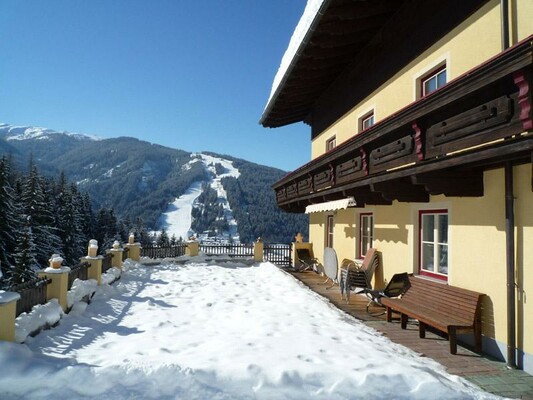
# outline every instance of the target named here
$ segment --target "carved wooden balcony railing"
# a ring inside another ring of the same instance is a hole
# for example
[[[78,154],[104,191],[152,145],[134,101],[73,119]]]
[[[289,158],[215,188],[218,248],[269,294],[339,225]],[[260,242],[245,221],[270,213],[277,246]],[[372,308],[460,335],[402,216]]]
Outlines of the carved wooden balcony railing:
[[[531,162],[533,151],[532,63],[533,57],[533,36],[450,82],[444,87],[405,108],[286,176],[274,185],[279,206],[290,212],[303,212],[306,205],[350,196],[354,196],[359,206],[366,204],[390,204],[391,200],[406,201],[429,201],[429,194],[444,194],[448,196],[483,196],[483,169],[496,167],[504,162],[522,163]]]

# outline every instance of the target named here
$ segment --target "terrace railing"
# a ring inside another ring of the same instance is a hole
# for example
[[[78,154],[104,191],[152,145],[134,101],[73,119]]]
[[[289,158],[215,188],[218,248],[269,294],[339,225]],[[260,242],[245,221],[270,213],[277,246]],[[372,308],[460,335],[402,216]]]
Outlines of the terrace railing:
[[[51,279],[45,278],[38,278],[33,280],[12,286],[9,290],[20,294],[21,298],[18,300],[16,308],[16,316],[18,316],[24,312],[30,312],[35,305],[47,303],[47,285],[51,283]]]
[[[204,244],[200,243],[199,250],[209,256],[218,255],[227,255],[231,257],[254,257],[254,244]]]
[[[127,247],[124,247],[123,249],[122,256],[122,260],[123,262],[127,259],[129,255],[129,250],[131,250]]]
[[[290,267],[292,264],[292,244],[265,244],[264,247],[263,256],[265,261],[268,261],[280,267]]]
[[[142,256],[152,258],[172,258],[179,257],[185,255],[185,250],[187,246],[186,244],[180,244],[172,246],[142,246]]]
[[[224,255],[236,258],[254,258],[254,244],[213,244],[199,243],[199,251],[208,256]],[[281,267],[287,267],[291,265],[292,259],[291,254],[292,248],[292,244],[265,244],[263,250],[263,256],[265,260]],[[142,251],[142,256],[150,258],[171,258],[181,256],[185,254],[186,244],[162,247],[160,246],[143,246]]]
[[[112,266],[112,260],[113,256],[112,253],[108,253],[103,256],[102,265],[102,274],[108,271]]]
[[[86,280],[88,279],[88,268],[91,264],[87,262],[83,262],[71,267],[69,274],[68,285],[68,289],[69,291],[72,287],[73,283],[75,279]]]

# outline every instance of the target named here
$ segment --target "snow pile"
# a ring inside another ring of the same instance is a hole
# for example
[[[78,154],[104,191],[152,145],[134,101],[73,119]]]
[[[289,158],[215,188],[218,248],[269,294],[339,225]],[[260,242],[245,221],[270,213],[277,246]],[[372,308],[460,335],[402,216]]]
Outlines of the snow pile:
[[[21,296],[17,293],[15,292],[11,292],[3,290],[0,290],[0,305],[7,304],[13,301],[19,300]],[[0,270],[0,277],[2,276]]]
[[[70,308],[77,302],[81,301],[85,298],[90,298],[96,290],[97,286],[97,281],[93,279],[85,280],[75,279],[70,290],[67,293],[67,306]]]
[[[0,342],[0,365],[4,366],[0,379],[0,398],[46,398],[64,399],[88,397],[120,399],[143,398],[166,399],[323,399],[390,398],[488,399],[496,397],[483,392],[461,378],[447,374],[443,366],[390,341],[372,329],[341,312],[324,299],[269,263],[246,265],[235,261],[206,263],[182,259],[183,265],[167,262],[160,265],[146,266],[131,262],[118,284],[99,286],[91,304],[83,312],[66,315],[58,326],[29,339],[26,346]]]
[[[231,230],[227,234],[227,238],[231,237],[238,242],[237,222],[234,218],[227,198],[227,194],[222,185],[221,180],[226,177],[231,177],[238,178],[240,174],[239,170],[233,166],[233,162],[222,158],[198,153],[200,154],[191,154],[191,161],[183,166],[184,169],[188,169],[193,164],[199,162],[203,163],[204,167],[211,177],[209,181],[201,181],[195,182],[178,198],[168,206],[167,210],[160,218],[159,223],[160,229],[165,229],[170,238],[173,234],[177,238],[181,238],[186,240],[193,235],[199,236],[200,232],[194,232],[191,230],[192,218],[191,212],[196,200],[200,195],[202,191],[202,185],[207,182],[217,193],[218,201],[222,206],[224,210],[224,215]],[[222,173],[217,173],[215,165],[217,164],[221,164],[224,170]]]
[[[106,284],[108,285],[119,279],[121,276],[122,271],[118,268],[117,267],[113,267],[109,269],[106,272],[101,275],[101,284]]]
[[[29,335],[39,331],[44,328],[55,325],[61,318],[63,311],[57,299],[52,299],[45,304],[33,306],[31,313],[22,313],[15,319],[15,342],[22,343],[27,339]]]

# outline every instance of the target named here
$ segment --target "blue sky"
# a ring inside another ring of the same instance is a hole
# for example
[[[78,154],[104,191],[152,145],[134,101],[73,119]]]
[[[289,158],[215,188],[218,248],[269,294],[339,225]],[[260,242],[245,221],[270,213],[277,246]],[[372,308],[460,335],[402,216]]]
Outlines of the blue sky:
[[[30,125],[106,137],[128,136],[188,151],[212,151],[291,171],[307,162],[310,156],[310,128],[302,123],[275,129],[262,128],[258,122],[270,93],[272,82],[293,31],[305,7],[306,0],[193,0],[0,0],[0,122],[16,125]]]

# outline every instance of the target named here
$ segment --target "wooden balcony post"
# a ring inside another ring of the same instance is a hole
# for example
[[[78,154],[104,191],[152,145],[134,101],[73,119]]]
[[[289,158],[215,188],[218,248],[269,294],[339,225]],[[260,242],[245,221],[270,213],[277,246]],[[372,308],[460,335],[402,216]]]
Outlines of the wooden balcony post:
[[[0,291],[0,340],[5,341],[15,341],[15,329],[16,309],[16,305],[19,298],[20,300],[20,294],[14,292],[10,292]]]
[[[63,311],[66,311],[68,307],[67,300],[68,280],[70,268],[66,266],[60,266],[63,260],[59,255],[55,254],[49,259],[49,267],[38,272],[39,278],[44,278],[51,279],[51,282],[48,286],[46,291],[47,295],[46,300],[48,301],[53,298],[57,299]]]

